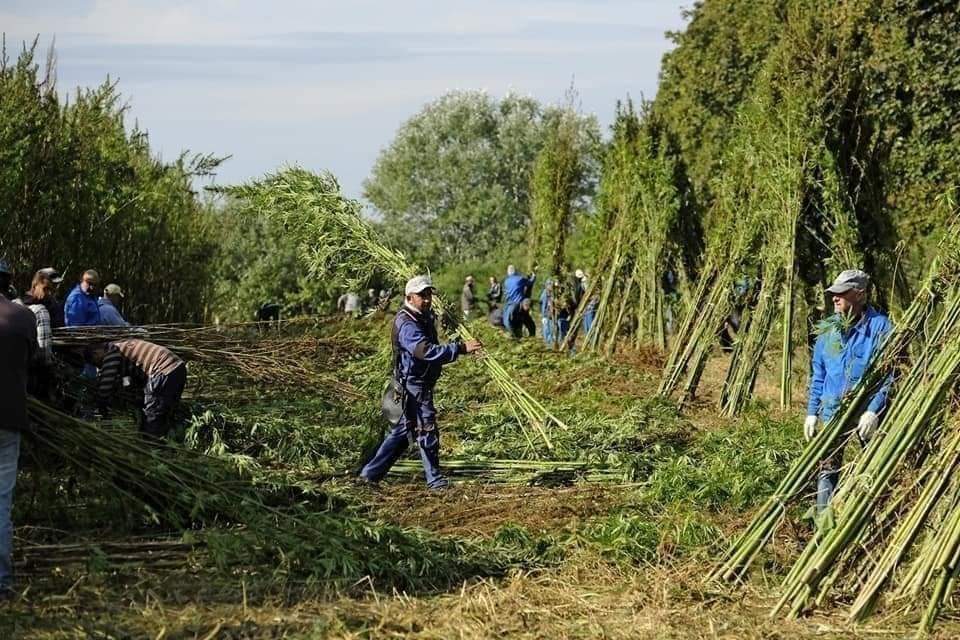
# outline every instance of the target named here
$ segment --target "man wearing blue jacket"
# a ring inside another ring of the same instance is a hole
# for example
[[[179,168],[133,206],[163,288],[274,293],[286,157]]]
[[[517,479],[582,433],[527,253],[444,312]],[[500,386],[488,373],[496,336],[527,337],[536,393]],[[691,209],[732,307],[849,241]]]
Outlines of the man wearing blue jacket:
[[[84,272],[80,283],[77,284],[69,294],[64,305],[65,322],[66,326],[92,326],[101,324],[100,313],[96,295],[100,280],[99,274],[93,269]]]
[[[374,456],[361,470],[360,477],[364,482],[375,483],[384,477],[390,468],[408,446],[408,441],[415,435],[428,487],[432,489],[443,489],[449,484],[439,469],[439,439],[433,395],[434,387],[441,374],[442,366],[454,362],[460,355],[474,353],[481,348],[480,342],[475,340],[462,341],[440,344],[431,307],[434,288],[430,276],[416,276],[407,282],[405,288],[405,302],[395,317],[393,329],[393,343],[396,367],[395,375],[401,388],[402,416],[383,441]]]
[[[861,270],[848,270],[842,272],[827,290],[832,296],[835,314],[824,323],[824,331],[817,337],[813,353],[807,416],[804,427],[805,438],[809,441],[816,436],[820,424],[825,424],[833,417],[844,395],[853,389],[863,376],[873,355],[892,327],[891,320],[868,304],[869,276]],[[841,453],[839,449],[822,462],[817,480],[817,512],[823,511],[829,504],[838,483]],[[869,442],[879,425],[879,416],[884,409],[891,380],[888,379],[873,396],[859,420],[857,434],[862,443]]]
[[[505,305],[503,315],[505,328],[512,333],[514,328],[513,328],[511,319],[517,309],[525,298],[529,298],[531,294],[533,285],[536,279],[536,274],[533,272],[529,278],[518,272],[514,265],[509,265],[507,271],[507,276],[503,283],[503,287],[505,299]]]

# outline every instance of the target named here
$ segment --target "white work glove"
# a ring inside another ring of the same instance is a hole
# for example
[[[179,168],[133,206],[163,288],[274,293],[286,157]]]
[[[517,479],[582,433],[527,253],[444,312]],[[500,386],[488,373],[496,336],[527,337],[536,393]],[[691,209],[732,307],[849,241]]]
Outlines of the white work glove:
[[[819,420],[817,415],[810,415],[806,417],[804,424],[804,434],[807,441],[811,440],[816,436],[818,429],[818,424]]]
[[[860,417],[857,430],[858,435],[862,442],[869,442],[875,433],[879,424],[878,415],[871,411],[866,411]]]

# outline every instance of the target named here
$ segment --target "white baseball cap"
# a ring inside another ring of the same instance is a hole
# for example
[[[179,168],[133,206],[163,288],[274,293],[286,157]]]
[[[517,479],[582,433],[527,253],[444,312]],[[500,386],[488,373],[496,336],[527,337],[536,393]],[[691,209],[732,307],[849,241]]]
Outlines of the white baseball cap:
[[[117,295],[121,297],[125,297],[124,293],[119,285],[111,283],[107,285],[104,289],[104,293],[107,295]]]
[[[428,289],[434,289],[431,277],[428,275],[419,275],[408,280],[405,286],[405,295],[419,294]]]

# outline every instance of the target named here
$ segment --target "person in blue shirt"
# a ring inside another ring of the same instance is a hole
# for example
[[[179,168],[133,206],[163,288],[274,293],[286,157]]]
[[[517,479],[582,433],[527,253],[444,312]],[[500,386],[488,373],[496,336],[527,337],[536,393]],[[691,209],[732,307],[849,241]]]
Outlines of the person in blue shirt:
[[[541,315],[542,335],[545,343],[548,347],[552,346],[554,338],[554,320],[553,307],[554,303],[553,290],[553,282],[549,278],[545,283],[540,296],[540,309]]]
[[[111,326],[129,326],[129,322],[124,319],[119,311],[119,307],[124,296],[122,289],[116,284],[108,284],[104,289],[103,297],[97,300],[100,314],[100,325]]]
[[[455,362],[460,355],[474,353],[480,350],[482,345],[478,340],[456,341],[446,344],[439,343],[432,307],[433,286],[430,276],[416,276],[407,282],[405,289],[406,301],[397,314],[393,322],[394,375],[400,388],[402,415],[383,441],[374,455],[361,469],[360,478],[363,482],[376,483],[382,479],[415,436],[428,487],[432,489],[444,489],[448,484],[439,467],[439,439],[433,395],[435,385],[441,374],[443,365]]]
[[[507,276],[503,283],[503,290],[505,298],[505,303],[503,315],[505,328],[510,332],[514,332],[511,320],[514,316],[517,309],[525,298],[529,298],[536,279],[536,274],[532,273],[530,277],[526,277],[517,271],[514,265],[509,265],[507,269]]]
[[[100,314],[96,296],[100,280],[99,274],[94,270],[86,270],[83,275],[80,283],[75,286],[68,295],[64,307],[65,321],[66,327],[77,326],[92,326],[100,324]]]
[[[827,290],[832,296],[835,314],[822,324],[823,329],[815,343],[812,360],[807,416],[804,426],[805,437],[808,441],[815,437],[821,424],[826,424],[832,418],[845,394],[853,389],[865,374],[871,358],[892,327],[889,318],[868,304],[870,280],[867,274],[859,270],[848,270],[842,272]],[[838,450],[821,463],[817,479],[817,511],[821,512],[828,506],[838,483],[842,451]],[[888,379],[873,395],[858,422],[857,434],[862,443],[869,442],[877,429],[892,379]]]

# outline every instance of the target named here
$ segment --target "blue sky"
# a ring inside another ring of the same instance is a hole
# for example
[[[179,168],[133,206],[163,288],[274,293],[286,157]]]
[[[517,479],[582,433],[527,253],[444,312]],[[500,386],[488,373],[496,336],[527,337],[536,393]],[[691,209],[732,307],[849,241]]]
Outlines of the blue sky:
[[[168,159],[185,150],[234,156],[222,166],[217,182],[230,183],[257,176],[288,162],[333,171],[347,194],[356,197],[380,149],[388,145],[397,128],[431,99],[453,89],[482,89],[498,97],[510,91],[558,103],[573,80],[585,111],[595,113],[604,125],[609,124],[617,98],[655,95],[660,58],[670,47],[664,32],[683,29],[682,7],[691,7],[693,0],[584,1],[464,0],[390,2],[385,0],[259,2],[154,0],[0,0],[0,29],[6,33],[8,53],[15,54],[21,42],[39,35],[42,51],[56,38],[58,87],[64,92],[102,82],[108,76],[118,80],[132,117],[148,130],[153,148]]]

